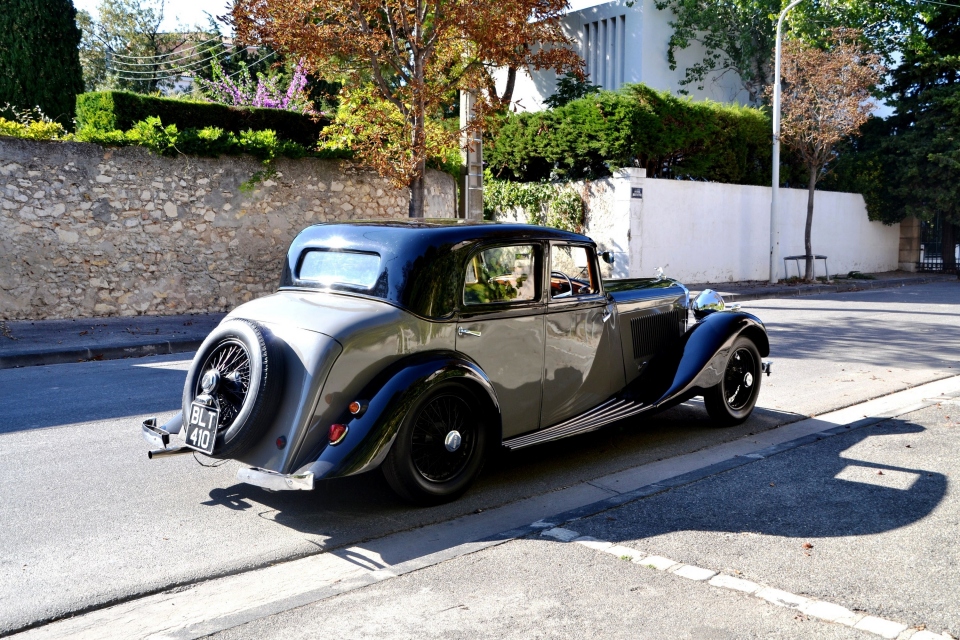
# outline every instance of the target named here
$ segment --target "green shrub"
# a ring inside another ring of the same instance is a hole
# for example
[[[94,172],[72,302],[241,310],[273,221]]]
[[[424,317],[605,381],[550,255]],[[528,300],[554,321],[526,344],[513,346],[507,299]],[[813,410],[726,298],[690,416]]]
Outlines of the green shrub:
[[[484,176],[483,190],[484,218],[490,220],[499,220],[514,210],[521,210],[530,224],[543,225],[579,233],[583,232],[585,221],[583,200],[581,194],[568,184],[545,182],[519,182],[494,179],[488,169]]]
[[[78,129],[93,129],[101,131],[127,130],[152,117],[157,117],[168,126],[174,125],[182,130],[215,127],[237,135],[249,130],[257,131],[272,130],[278,138],[291,141],[306,147],[312,147],[316,145],[326,121],[315,121],[308,116],[284,110],[246,107],[234,107],[213,103],[148,96],[127,92],[112,91],[87,93],[76,96],[76,123]]]
[[[513,113],[505,117],[485,150],[486,160],[496,177],[524,181],[592,179],[609,176],[616,168],[627,166],[645,167],[649,177],[694,179],[743,184],[766,184],[770,175],[770,122],[765,112],[754,108],[724,105],[709,101],[696,102],[640,85],[628,85],[616,92],[604,91],[575,100],[555,109],[534,113]]]

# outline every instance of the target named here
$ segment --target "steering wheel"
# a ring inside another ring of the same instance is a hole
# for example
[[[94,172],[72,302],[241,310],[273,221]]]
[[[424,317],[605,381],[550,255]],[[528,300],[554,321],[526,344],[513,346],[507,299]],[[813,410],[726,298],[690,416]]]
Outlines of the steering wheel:
[[[573,295],[573,287],[571,279],[565,273],[558,271],[551,271],[551,278],[558,277],[566,280],[568,287],[568,291],[551,297],[555,299],[560,298],[569,297]]]

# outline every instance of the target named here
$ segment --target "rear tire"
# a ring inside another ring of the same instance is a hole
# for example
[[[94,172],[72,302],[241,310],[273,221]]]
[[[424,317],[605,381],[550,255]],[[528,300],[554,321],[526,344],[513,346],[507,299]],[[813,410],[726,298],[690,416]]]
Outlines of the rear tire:
[[[735,341],[720,384],[706,390],[703,395],[706,410],[717,426],[728,427],[743,423],[749,418],[756,404],[761,384],[762,365],[759,350],[752,340],[741,336]]]
[[[383,474],[391,488],[401,497],[411,502],[425,506],[439,504],[453,500],[463,494],[475,480],[482,468],[487,448],[487,432],[483,408],[473,393],[463,385],[453,382],[443,382],[423,394],[406,416],[391,449],[381,467]]]
[[[216,458],[233,458],[245,452],[261,438],[273,420],[282,393],[283,373],[282,352],[279,345],[255,322],[239,319],[231,319],[222,323],[209,334],[198,351],[187,375],[182,398],[183,416],[189,416],[191,402],[202,393],[201,385],[203,374],[216,368],[220,381],[213,394],[217,399],[220,410],[216,440],[212,456]]]

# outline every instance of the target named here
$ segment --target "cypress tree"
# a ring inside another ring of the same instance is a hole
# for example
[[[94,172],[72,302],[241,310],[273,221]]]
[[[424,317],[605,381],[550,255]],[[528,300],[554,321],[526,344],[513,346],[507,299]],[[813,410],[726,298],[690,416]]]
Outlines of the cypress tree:
[[[39,107],[46,115],[72,129],[76,95],[84,90],[78,48],[82,34],[75,21],[76,11],[71,0],[0,0],[0,109],[6,103],[21,109]]]

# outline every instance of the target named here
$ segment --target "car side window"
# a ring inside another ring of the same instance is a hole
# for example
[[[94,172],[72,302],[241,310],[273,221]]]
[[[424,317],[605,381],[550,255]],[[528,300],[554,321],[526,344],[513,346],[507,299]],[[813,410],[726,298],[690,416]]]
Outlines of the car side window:
[[[599,293],[600,289],[596,272],[591,263],[592,252],[585,246],[559,244],[551,246],[551,263],[550,284],[551,298],[555,299],[580,296]]]
[[[532,245],[516,245],[485,249],[473,255],[467,265],[463,295],[464,303],[470,305],[504,302],[535,301],[538,297],[536,285],[536,248]]]

